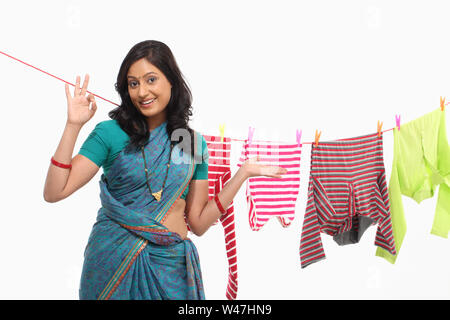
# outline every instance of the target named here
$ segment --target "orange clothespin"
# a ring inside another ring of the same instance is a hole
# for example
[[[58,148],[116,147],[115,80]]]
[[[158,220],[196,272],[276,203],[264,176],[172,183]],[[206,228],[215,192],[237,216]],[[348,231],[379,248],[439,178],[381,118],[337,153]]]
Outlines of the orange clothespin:
[[[443,100],[441,95],[440,100],[440,105],[441,111],[444,111],[445,101],[445,96]]]
[[[315,145],[317,148],[321,134],[321,130],[319,133],[317,129],[316,128],[315,137]]]
[[[383,122],[378,121],[377,125],[378,137],[380,137],[382,132],[381,133]]]
[[[220,136],[221,138],[221,142],[223,142],[224,138],[224,136],[225,124],[220,124],[222,125],[219,125]]]

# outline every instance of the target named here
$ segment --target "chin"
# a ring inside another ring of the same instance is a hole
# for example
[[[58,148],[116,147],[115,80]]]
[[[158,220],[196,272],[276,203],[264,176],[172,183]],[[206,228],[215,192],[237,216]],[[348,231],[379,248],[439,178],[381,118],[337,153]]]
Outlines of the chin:
[[[159,113],[159,111],[151,110],[142,110],[141,108],[141,113],[146,116],[151,116],[155,115]]]

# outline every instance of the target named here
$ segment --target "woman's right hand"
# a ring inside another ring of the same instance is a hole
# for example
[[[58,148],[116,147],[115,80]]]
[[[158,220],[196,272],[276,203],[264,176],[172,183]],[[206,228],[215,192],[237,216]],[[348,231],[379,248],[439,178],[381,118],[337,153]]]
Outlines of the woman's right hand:
[[[89,75],[86,74],[82,89],[80,89],[80,76],[76,76],[76,83],[73,98],[69,90],[69,87],[67,83],[65,84],[65,88],[68,106],[68,116],[67,123],[73,125],[82,126],[91,119],[94,115],[97,109],[96,101],[95,100],[94,95],[90,94],[86,97],[86,95],[89,79]],[[92,103],[91,109],[89,108],[91,103]]]

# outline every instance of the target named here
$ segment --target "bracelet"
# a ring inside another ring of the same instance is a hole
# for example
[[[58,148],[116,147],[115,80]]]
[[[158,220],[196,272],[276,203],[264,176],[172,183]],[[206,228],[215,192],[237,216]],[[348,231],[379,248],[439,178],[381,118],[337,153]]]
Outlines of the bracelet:
[[[218,195],[217,193],[214,197],[215,203],[216,201],[217,207],[218,207],[220,212],[223,214],[227,213],[226,212],[223,207],[219,200]]]
[[[72,167],[72,165],[70,164],[68,165],[58,162],[52,157],[51,159],[51,163],[59,167],[66,169],[71,169]]]

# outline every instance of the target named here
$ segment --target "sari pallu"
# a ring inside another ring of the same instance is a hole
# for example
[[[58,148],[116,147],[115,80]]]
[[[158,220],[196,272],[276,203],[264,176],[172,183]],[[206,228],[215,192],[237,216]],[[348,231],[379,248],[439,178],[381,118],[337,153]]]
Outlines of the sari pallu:
[[[102,207],[98,211],[97,220],[92,229],[85,251],[85,257],[80,285],[80,299],[185,299],[190,300],[205,299],[198,254],[195,246],[190,239],[183,240],[177,233],[169,231],[162,223],[170,212],[172,206],[188,185],[193,174],[196,162],[199,158],[186,153],[180,158],[180,149],[177,144],[173,149],[171,162],[165,187],[162,193],[161,201],[157,202],[149,192],[144,171],[144,160],[140,151],[136,153],[128,152],[126,147],[118,156],[105,177],[103,173],[100,180],[100,195]],[[144,149],[149,170],[149,181],[153,192],[161,188],[166,172],[170,149],[170,142],[166,130],[166,121],[151,132],[150,140]]]

